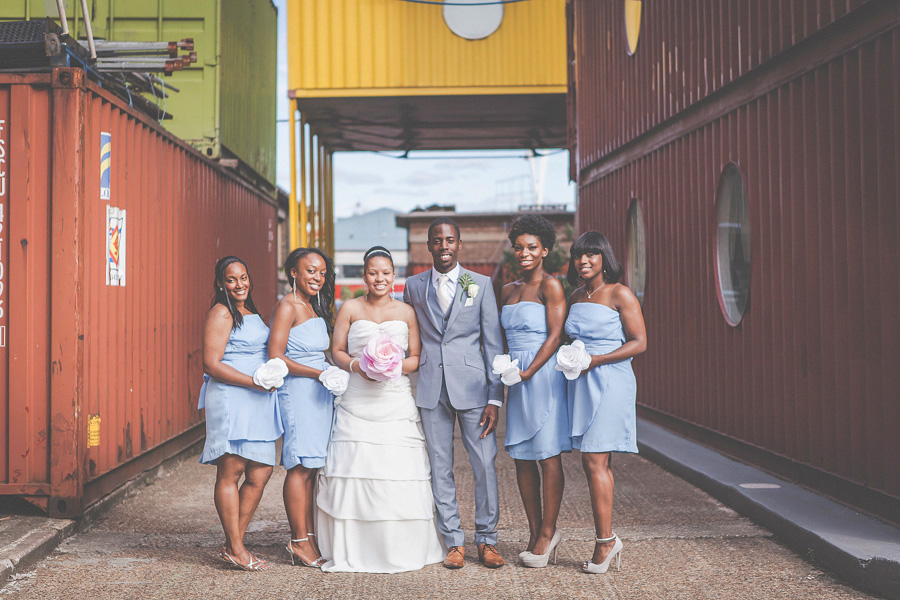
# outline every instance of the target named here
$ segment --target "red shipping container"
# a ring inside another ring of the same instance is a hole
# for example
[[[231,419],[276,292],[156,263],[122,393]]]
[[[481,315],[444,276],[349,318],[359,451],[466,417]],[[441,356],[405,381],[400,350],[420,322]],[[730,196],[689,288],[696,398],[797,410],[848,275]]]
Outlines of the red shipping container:
[[[263,312],[274,304],[277,210],[273,199],[170,134],[152,120],[88,80],[80,69],[57,69],[50,73],[20,75],[0,74],[0,433],[0,495],[22,496],[56,516],[77,516],[90,504],[134,476],[195,443],[204,436],[203,413],[195,409],[202,379],[201,348],[202,325],[212,296],[212,274],[216,259],[232,253],[245,259],[254,281],[254,298]]]

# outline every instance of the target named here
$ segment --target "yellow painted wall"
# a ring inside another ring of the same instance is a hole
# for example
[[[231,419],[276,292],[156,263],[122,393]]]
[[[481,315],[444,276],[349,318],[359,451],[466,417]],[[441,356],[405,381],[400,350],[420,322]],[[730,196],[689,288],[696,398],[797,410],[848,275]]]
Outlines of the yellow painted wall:
[[[441,6],[409,3],[401,0],[288,0],[289,87],[297,97],[335,97],[442,94],[565,93],[566,77],[565,0],[532,0],[504,5],[504,17],[499,29],[486,39],[471,42],[457,36],[444,24]]]

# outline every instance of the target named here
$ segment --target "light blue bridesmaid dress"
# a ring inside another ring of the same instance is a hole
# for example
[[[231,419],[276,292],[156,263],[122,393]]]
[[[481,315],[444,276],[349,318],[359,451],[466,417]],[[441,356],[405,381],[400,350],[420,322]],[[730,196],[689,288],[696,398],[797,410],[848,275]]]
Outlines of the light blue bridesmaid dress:
[[[506,449],[512,458],[523,460],[540,460],[571,451],[570,430],[566,399],[566,381],[562,373],[556,369],[555,354],[528,380],[509,387],[507,397],[507,427],[505,443]],[[545,306],[537,302],[521,301],[515,304],[504,305],[501,310],[501,324],[505,331],[511,359],[518,359],[520,370],[526,370],[547,338],[546,311]]]
[[[277,391],[284,431],[282,462],[286,470],[301,465],[311,469],[323,467],[332,425],[334,396],[315,378],[288,375],[285,379],[285,385]],[[290,330],[285,356],[297,363],[314,368],[324,370],[329,367],[323,352],[329,347],[329,338],[326,323],[322,318],[311,318]]]
[[[569,415],[572,428],[572,445],[584,452],[637,452],[635,403],[636,399],[636,382],[630,358],[619,362],[598,366],[568,383],[568,395]],[[626,340],[618,311],[598,303],[583,302],[572,305],[565,326],[566,333],[574,340],[581,340],[591,355],[606,354],[622,346]]]
[[[214,464],[219,457],[226,453],[273,466],[276,461],[276,441],[283,433],[282,425],[275,391],[271,393],[256,389],[224,383],[204,374],[204,384],[201,388],[198,409],[206,408],[206,439],[200,462],[206,464]],[[267,360],[267,344],[269,329],[257,314],[244,315],[242,326],[231,331],[222,362],[251,377],[256,369]]]

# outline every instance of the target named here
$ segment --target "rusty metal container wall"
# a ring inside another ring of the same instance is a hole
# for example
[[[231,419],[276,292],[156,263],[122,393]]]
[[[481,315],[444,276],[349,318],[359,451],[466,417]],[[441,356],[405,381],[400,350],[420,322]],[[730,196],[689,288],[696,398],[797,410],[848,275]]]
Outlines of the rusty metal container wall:
[[[5,147],[7,193],[0,196],[3,203],[2,293],[9,343],[0,371],[9,373],[0,382],[0,425],[8,435],[0,448],[0,493],[21,495],[59,515],[73,514],[129,478],[202,437],[202,413],[195,408],[202,379],[201,329],[212,295],[212,271],[217,258],[234,253],[247,262],[254,280],[253,296],[265,313],[275,301],[275,232],[277,216],[274,202],[104,91],[83,79],[81,71],[61,69],[50,75],[0,76],[0,120],[6,120],[0,139]],[[107,205],[125,211],[124,286],[107,285]],[[109,200],[101,199],[101,131],[110,135]],[[99,416],[99,430],[88,433]]]
[[[592,70],[601,77],[587,77],[577,91],[577,105],[596,108],[596,113],[605,117],[582,121],[578,134],[581,144],[577,158],[579,170],[695,103],[711,95],[733,81],[871,0],[805,0],[801,2],[783,2],[779,0],[759,0],[735,2],[712,0],[681,2],[674,0],[644,2],[638,49],[632,57],[626,54],[624,1],[592,2],[576,0],[578,28],[580,73]]]
[[[600,66],[579,49],[577,115],[579,186],[578,228],[607,232],[619,257],[626,257],[626,214],[632,197],[640,202],[646,226],[647,281],[643,307],[650,339],[648,351],[634,362],[643,414],[713,445],[894,522],[900,512],[900,465],[890,458],[900,454],[900,441],[892,429],[899,421],[900,359],[900,281],[900,213],[897,206],[900,165],[900,31],[897,5],[858,2],[845,5],[857,11],[839,22],[844,38],[811,37],[806,47],[787,48],[791,30],[770,41],[774,61],[759,67],[754,94],[741,89],[747,78],[727,89],[698,117],[695,104],[650,106],[628,100],[632,87],[649,86],[656,72],[635,67],[623,49]],[[749,308],[739,326],[728,326],[718,305],[715,275],[715,190],[723,166],[736,162],[744,180],[750,212],[752,259]],[[575,0],[575,37],[585,45],[607,28],[601,8],[619,5]],[[658,31],[647,21],[636,56],[657,47],[688,23]],[[662,25],[684,11],[693,15],[710,3],[692,2],[659,12],[659,3],[645,3],[645,9]],[[603,74],[627,71],[634,78],[607,91],[598,86]],[[751,15],[754,26],[779,31],[774,23]],[[634,107],[637,117],[624,116],[625,106]],[[774,48],[788,49],[776,58]]]

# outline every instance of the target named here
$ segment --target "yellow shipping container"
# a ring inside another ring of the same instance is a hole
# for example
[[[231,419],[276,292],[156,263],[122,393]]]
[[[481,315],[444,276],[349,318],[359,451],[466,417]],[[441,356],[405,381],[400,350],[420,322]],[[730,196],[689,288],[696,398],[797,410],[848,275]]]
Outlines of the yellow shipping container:
[[[566,93],[566,36],[564,0],[533,0],[502,5],[502,17],[498,29],[483,39],[469,40],[454,33],[444,20],[444,6],[396,0],[288,0],[289,89],[295,98],[442,95],[560,94]],[[480,7],[453,7],[457,12],[476,10]]]

